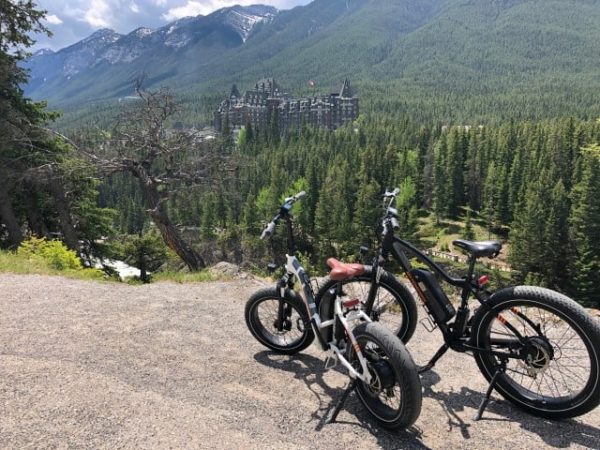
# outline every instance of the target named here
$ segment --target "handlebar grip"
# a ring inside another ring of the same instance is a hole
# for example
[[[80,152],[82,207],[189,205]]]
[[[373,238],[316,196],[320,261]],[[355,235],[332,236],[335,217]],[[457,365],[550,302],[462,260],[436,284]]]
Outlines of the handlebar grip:
[[[288,197],[284,199],[284,203],[288,203],[292,204],[306,196],[306,192],[305,191],[301,191],[295,195]]]
[[[396,197],[400,192],[400,188],[396,188],[392,191],[386,191],[383,195],[384,198],[392,197]]]
[[[392,228],[396,231],[400,229],[400,225],[398,220],[394,217],[393,216],[390,220]]]
[[[274,231],[276,226],[275,222],[271,221],[263,231],[260,237],[261,241],[262,240],[272,235]]]

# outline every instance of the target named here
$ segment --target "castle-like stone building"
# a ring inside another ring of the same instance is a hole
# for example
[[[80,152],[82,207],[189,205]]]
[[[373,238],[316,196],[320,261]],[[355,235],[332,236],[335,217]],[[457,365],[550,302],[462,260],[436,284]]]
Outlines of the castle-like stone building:
[[[222,132],[226,122],[232,130],[249,124],[255,129],[264,129],[273,125],[273,121],[276,120],[279,131],[284,132],[291,129],[298,129],[304,124],[316,127],[325,127],[331,131],[357,119],[359,112],[358,98],[354,96],[348,80],[345,80],[339,92],[296,99],[282,91],[274,79],[266,78],[257,82],[254,89],[246,91],[242,97],[234,84],[228,98],[224,99],[214,114],[214,126],[217,132]]]

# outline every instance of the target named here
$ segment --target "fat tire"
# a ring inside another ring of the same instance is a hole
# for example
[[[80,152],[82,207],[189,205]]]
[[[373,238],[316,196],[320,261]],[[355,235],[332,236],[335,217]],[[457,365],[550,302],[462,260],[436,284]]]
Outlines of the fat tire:
[[[414,297],[408,288],[402,283],[390,272],[383,271],[379,284],[379,289],[383,288],[391,294],[397,305],[401,308],[403,316],[402,323],[398,330],[390,330],[404,343],[408,343],[415,331],[418,320],[417,304]],[[331,280],[328,276],[320,287],[316,296],[316,302],[318,306],[321,300],[328,290],[335,287],[336,284],[341,283],[345,285],[353,283],[371,283],[372,279],[372,266],[365,266],[365,274],[342,281]]]
[[[503,397],[519,407],[535,415],[551,419],[559,419],[575,417],[589,412],[600,404],[600,326],[586,311],[583,307],[571,299],[557,292],[543,288],[531,286],[518,286],[504,289],[494,293],[484,305],[480,307],[473,318],[472,333],[475,346],[481,346],[485,344],[487,330],[496,313],[505,309],[519,304],[533,306],[537,305],[551,310],[554,314],[558,315],[576,331],[586,346],[590,360],[590,372],[588,381],[585,386],[576,397],[577,401],[555,402],[549,406],[526,398],[516,391],[506,376],[499,376],[495,388]],[[475,358],[480,370],[486,379],[490,381],[497,367],[494,356],[479,353],[475,353]]]
[[[258,312],[257,307],[265,300],[279,300],[279,290],[275,287],[271,287],[262,289],[253,294],[247,302],[245,308],[245,319],[249,330],[254,337],[261,343],[275,352],[288,355],[297,353],[308,347],[313,341],[315,336],[309,321],[303,301],[296,293],[289,289],[286,289],[284,299],[285,303],[291,305],[293,309],[300,317],[303,323],[303,333],[300,339],[295,342],[291,345],[282,345],[273,341],[266,332],[265,327],[258,317]],[[293,322],[292,326],[297,326]]]
[[[401,403],[397,415],[393,417],[384,417],[385,408],[380,404],[373,404],[371,400],[372,396],[368,394],[367,389],[359,379],[356,386],[357,394],[361,402],[369,412],[384,428],[395,430],[408,428],[416,421],[420,414],[422,405],[422,388],[416,365],[402,342],[389,330],[379,323],[371,322],[361,324],[353,329],[353,333],[359,344],[365,339],[376,343],[385,353],[394,371],[396,382],[400,386],[401,396]],[[356,356],[351,350],[351,360]]]

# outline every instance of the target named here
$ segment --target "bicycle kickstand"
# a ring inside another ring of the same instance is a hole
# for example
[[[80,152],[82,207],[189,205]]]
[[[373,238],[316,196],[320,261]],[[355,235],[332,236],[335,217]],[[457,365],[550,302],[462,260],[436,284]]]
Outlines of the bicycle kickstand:
[[[333,410],[329,413],[325,423],[333,423],[336,419],[344,404],[347,398],[356,385],[356,379],[352,379]]]
[[[419,374],[423,374],[423,373],[428,371],[433,368],[436,363],[446,352],[449,348],[449,345],[445,342],[438,350],[435,354],[427,364],[423,366],[418,366],[417,369]]]
[[[478,421],[482,418],[484,411],[487,406],[491,396],[491,394],[496,383],[498,376],[506,371],[507,360],[503,359],[499,367],[498,367],[491,380],[485,396],[480,405],[477,412],[473,418],[474,421]]]

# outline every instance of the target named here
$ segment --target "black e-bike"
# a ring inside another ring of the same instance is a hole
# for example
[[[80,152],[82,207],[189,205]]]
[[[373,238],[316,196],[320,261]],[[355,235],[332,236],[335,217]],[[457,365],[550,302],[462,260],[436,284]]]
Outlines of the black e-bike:
[[[382,325],[373,321],[362,311],[360,302],[340,298],[334,289],[323,295],[320,303],[317,307],[309,277],[296,256],[292,219],[290,211],[294,203],[306,194],[302,192],[285,200],[278,213],[264,230],[261,239],[272,235],[277,224],[282,220],[286,222],[288,251],[286,257],[285,272],[274,287],[262,289],[251,296],[246,305],[245,312],[246,323],[253,336],[264,345],[276,352],[284,354],[294,354],[308,347],[316,336],[320,346],[329,355],[325,366],[329,368],[339,363],[347,370],[351,380],[336,408],[330,413],[329,422],[334,421],[348,394],[355,389],[361,402],[380,424],[389,429],[401,429],[412,425],[420,414],[422,399],[421,385],[415,364],[401,341],[390,331]],[[354,274],[351,267],[346,270],[338,265],[331,278],[340,281]],[[293,290],[296,280],[300,286],[299,291]]]
[[[424,253],[396,235],[399,226],[397,210],[393,206],[400,189],[385,193],[387,207],[381,222],[382,230],[380,245],[371,266],[366,266],[362,274],[341,281],[331,280],[325,282],[317,294],[317,302],[331,289],[341,285],[340,297],[361,301],[365,312],[374,320],[384,324],[405,343],[412,337],[418,320],[416,303],[412,292],[390,272],[381,267],[391,257],[396,260],[429,316],[421,321],[430,332],[437,327],[444,337],[444,343],[427,364],[419,369],[420,374],[427,371],[450,349],[472,354],[485,378],[489,381],[489,387],[474,420],[480,419],[494,388],[505,398],[530,413],[547,418],[565,418],[578,416],[594,409],[600,402],[600,325],[575,301],[555,291],[535,286],[515,286],[491,292],[487,288],[487,276],[475,277],[476,260],[482,257],[495,258],[503,248],[498,241],[473,242],[455,239],[453,245],[468,254],[468,268],[466,276],[459,278],[451,276]],[[441,287],[438,278],[461,290],[460,304],[456,308]],[[475,312],[471,313],[468,302],[473,295],[479,304]],[[409,256],[418,259],[426,268],[412,268]]]

